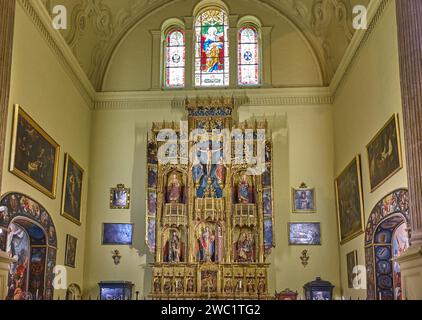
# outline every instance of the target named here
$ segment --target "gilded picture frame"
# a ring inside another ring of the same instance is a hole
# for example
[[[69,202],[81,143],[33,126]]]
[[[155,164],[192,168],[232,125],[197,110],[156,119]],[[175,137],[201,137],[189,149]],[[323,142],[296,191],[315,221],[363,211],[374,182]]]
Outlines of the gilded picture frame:
[[[84,171],[80,165],[67,153],[65,154],[64,173],[62,192],[61,215],[71,221],[80,226],[81,225],[82,205],[83,183]]]
[[[355,251],[350,252],[347,254],[346,255],[347,273],[348,281],[348,287],[349,289],[353,289],[354,287],[353,283],[354,275],[354,269],[358,264],[358,257],[357,250],[353,250]]]
[[[65,266],[71,267],[72,268],[76,268],[76,263],[77,245],[78,239],[68,234],[66,236],[65,261]]]
[[[110,191],[110,209],[129,209],[130,207],[130,188],[126,188],[124,184],[118,184],[116,188],[111,188]]]
[[[361,169],[361,160],[360,155],[357,155],[346,167],[337,178],[335,182],[336,204],[339,235],[339,240],[342,245],[364,233],[364,208]]]
[[[316,193],[315,188],[304,188],[300,187],[298,188],[292,188],[291,195],[292,209],[292,213],[317,213],[316,202]],[[304,201],[300,202],[301,198],[303,195],[305,196]]]
[[[377,133],[374,138],[370,141],[366,147],[368,159],[368,163],[371,193],[378,189],[380,187],[388,180],[403,168],[403,163],[401,143],[400,133],[399,118],[396,112]]]
[[[14,108],[10,163],[9,171],[15,175],[52,199],[56,199],[57,191],[57,182],[60,152],[60,145],[45,131],[41,127],[35,120],[24,111],[20,105],[16,104]]]

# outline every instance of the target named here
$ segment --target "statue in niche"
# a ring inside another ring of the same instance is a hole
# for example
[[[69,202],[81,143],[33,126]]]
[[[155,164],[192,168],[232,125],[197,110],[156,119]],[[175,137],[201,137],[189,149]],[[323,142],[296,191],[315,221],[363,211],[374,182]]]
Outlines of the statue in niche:
[[[154,292],[156,293],[160,293],[161,291],[161,280],[158,278],[157,277],[154,281]]]
[[[194,291],[194,282],[192,278],[189,278],[187,282],[187,290],[185,290],[189,293],[195,292]]]
[[[163,290],[164,292],[169,294],[172,290],[172,285],[170,280],[168,279],[167,279],[164,284]]]
[[[208,226],[202,228],[201,231],[199,238],[197,241],[197,260],[200,262],[215,262],[215,256],[216,258],[215,251],[215,233],[211,231],[210,227]]]
[[[169,238],[166,243],[164,250],[164,260],[165,262],[174,263],[178,263],[183,261],[182,250],[182,244],[179,238],[178,234],[176,230],[172,230],[171,229]]]
[[[258,293],[260,294],[264,294],[266,289],[265,279],[261,278],[259,281],[258,286]]]
[[[232,292],[233,291],[232,282],[229,278],[228,280],[226,280],[224,288],[224,292],[228,294]]]
[[[247,287],[246,289],[248,294],[251,295],[255,293],[255,285],[253,280],[251,279],[249,279],[247,283]]]
[[[220,185],[224,185],[226,176],[226,168],[224,164],[223,157],[220,157],[216,166],[215,173],[215,175]]]
[[[198,186],[202,177],[203,177],[204,173],[204,169],[201,163],[200,162],[198,157],[194,157],[192,169],[193,179],[196,186]]]
[[[254,238],[251,232],[241,232],[239,236],[238,240],[236,244],[237,262],[254,262]]]
[[[175,291],[178,293],[183,293],[184,289],[183,285],[182,280],[178,279],[175,282]]]
[[[172,173],[169,178],[167,186],[168,202],[171,203],[181,203],[182,197],[182,184],[177,174],[178,173]]]
[[[246,173],[244,173],[241,178],[238,185],[238,203],[244,204],[248,204],[251,203],[251,185],[249,184],[248,177]]]

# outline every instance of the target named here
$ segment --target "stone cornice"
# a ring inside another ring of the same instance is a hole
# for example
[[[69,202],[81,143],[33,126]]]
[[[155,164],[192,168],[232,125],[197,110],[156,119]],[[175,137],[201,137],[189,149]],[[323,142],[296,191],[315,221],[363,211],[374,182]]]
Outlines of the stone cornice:
[[[199,90],[182,90],[127,92],[109,92],[104,93],[96,92],[68,45],[60,33],[52,27],[51,19],[41,1],[33,0],[17,0],[34,23],[61,63],[90,107],[95,110],[154,108],[163,105],[166,101],[176,104],[187,97],[202,96],[234,96],[238,104],[247,105],[267,106],[288,105],[307,105],[332,104],[338,89],[356,58],[361,51],[391,0],[371,0],[368,10],[369,26],[367,30],[360,30],[356,31],[339,67],[329,87],[319,88],[278,88],[215,90],[208,90],[204,94]]]

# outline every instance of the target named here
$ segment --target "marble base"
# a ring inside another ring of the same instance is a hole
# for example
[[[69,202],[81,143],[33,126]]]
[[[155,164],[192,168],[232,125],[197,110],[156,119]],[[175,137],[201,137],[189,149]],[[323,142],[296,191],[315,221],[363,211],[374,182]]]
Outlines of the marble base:
[[[422,285],[421,287],[422,279],[422,245],[412,246],[404,253],[399,257],[394,260],[400,264],[401,271],[402,275],[402,280],[403,298],[406,300],[422,300]]]
[[[0,300],[4,300],[6,298],[7,292],[7,286],[10,263],[14,262],[14,259],[10,258],[8,254],[6,252],[0,251]]]

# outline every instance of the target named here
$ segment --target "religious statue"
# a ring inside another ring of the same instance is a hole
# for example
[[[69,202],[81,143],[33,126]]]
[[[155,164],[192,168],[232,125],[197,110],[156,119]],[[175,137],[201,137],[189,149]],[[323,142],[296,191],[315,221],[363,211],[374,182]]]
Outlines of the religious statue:
[[[176,173],[172,173],[169,180],[167,185],[168,201],[171,203],[181,203],[182,193],[182,184],[179,180],[178,176]]]
[[[165,258],[166,262],[173,263],[177,263],[182,262],[181,247],[181,245],[179,237],[177,233],[177,231],[173,230],[171,232],[170,230],[170,235],[169,239],[166,244],[165,249]]]
[[[200,182],[200,181],[204,174],[204,170],[203,166],[200,162],[198,158],[199,157],[194,157],[193,164],[192,168],[193,180],[196,186],[198,186]]]
[[[248,181],[248,177],[246,173],[243,174],[238,186],[238,202],[244,204],[249,204],[250,202],[250,186]]]
[[[255,285],[253,280],[251,279],[249,279],[247,283],[247,287],[246,289],[248,294],[251,295],[255,293]]]
[[[185,290],[189,293],[195,292],[194,291],[194,282],[192,278],[189,278],[187,282],[187,290]]]
[[[166,280],[164,284],[163,291],[164,289],[164,292],[169,294],[172,290],[172,285],[170,280]]]
[[[240,234],[240,235],[236,245],[237,255],[237,262],[253,262],[254,260],[254,245],[253,234],[244,232]]]
[[[200,238],[199,236],[198,243],[197,254],[197,258],[199,262],[215,262],[215,234],[211,232],[210,228],[211,227],[207,226],[204,228],[202,228]]]
[[[156,278],[155,280],[154,278],[154,292],[156,293],[160,293],[161,291],[161,282],[160,278]]]
[[[220,185],[224,185],[225,181],[226,173],[226,168],[223,161],[223,157],[220,157],[216,166],[215,175]]]
[[[266,291],[266,287],[265,280],[266,279],[262,278],[259,280],[258,287],[258,293],[260,294],[264,294]]]
[[[231,293],[233,289],[232,286],[232,282],[229,278],[228,280],[226,280],[224,288],[224,292],[227,294]]]
[[[183,293],[184,287],[182,281],[183,280],[177,279],[175,282],[175,291],[178,293]]]

